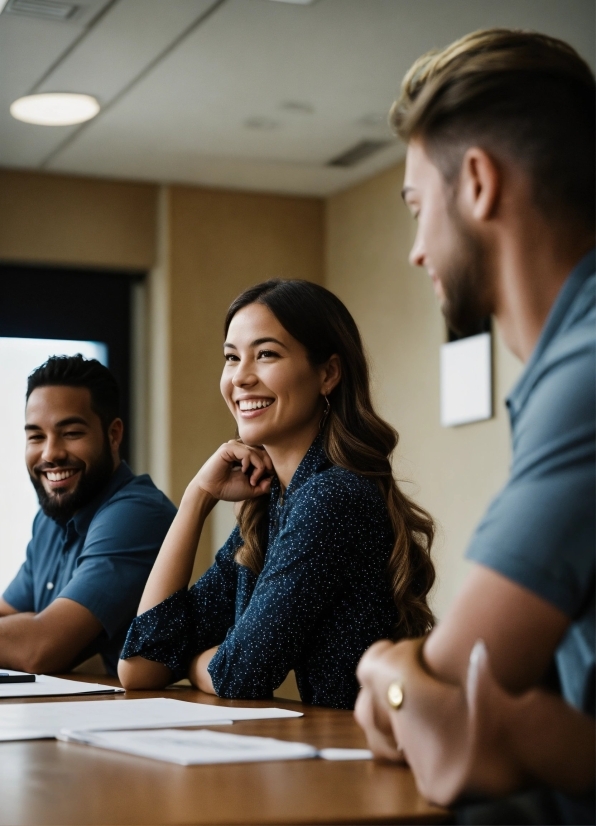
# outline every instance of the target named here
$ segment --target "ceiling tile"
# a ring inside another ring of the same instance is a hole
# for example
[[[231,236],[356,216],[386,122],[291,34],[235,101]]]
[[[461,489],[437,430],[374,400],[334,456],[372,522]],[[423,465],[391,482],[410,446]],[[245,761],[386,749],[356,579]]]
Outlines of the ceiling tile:
[[[169,3],[162,0],[121,0],[112,7],[101,21],[46,80],[38,91],[58,91],[81,92],[93,95],[102,103],[107,103],[138,75],[188,27],[214,5],[215,0],[175,0]]]

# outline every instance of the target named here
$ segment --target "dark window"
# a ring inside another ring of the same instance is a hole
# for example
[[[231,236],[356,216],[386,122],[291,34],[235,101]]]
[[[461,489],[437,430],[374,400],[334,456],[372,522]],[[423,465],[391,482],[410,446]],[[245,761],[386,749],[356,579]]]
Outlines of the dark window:
[[[122,398],[122,417],[125,423],[125,433],[121,452],[124,459],[130,459],[130,416],[131,294],[133,282],[144,276],[132,276],[128,273],[26,266],[3,264],[0,268],[0,336],[99,341],[108,346],[108,365],[119,382]]]

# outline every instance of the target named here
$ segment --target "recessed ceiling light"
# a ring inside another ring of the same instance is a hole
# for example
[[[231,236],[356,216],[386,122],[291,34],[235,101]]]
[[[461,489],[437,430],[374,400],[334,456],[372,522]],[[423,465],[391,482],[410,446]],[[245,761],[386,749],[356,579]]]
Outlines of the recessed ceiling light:
[[[278,2],[283,2],[292,4],[303,5],[307,5],[311,4],[316,1],[314,0],[272,0]]]
[[[10,107],[10,113],[16,119],[28,123],[43,125],[71,125],[86,121],[96,116],[100,109],[98,101],[90,95],[69,93],[44,93],[22,97],[13,102]]]

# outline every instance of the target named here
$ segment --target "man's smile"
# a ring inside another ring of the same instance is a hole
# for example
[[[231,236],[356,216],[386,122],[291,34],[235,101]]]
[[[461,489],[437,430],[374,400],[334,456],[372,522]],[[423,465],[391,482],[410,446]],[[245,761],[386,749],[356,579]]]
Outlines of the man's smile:
[[[80,475],[80,469],[76,468],[54,468],[37,471],[43,479],[45,476],[46,486],[53,490],[59,490],[72,487],[72,478]]]
[[[59,481],[63,480],[72,476],[79,471],[75,470],[67,470],[65,471],[56,472],[52,471],[46,471],[45,475],[49,481]]]

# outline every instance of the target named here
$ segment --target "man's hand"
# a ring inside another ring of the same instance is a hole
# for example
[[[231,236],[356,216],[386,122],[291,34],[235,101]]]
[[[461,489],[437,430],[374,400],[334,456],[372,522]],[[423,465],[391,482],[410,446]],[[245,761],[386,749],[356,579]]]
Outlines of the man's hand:
[[[462,687],[438,680],[427,671],[423,664],[423,639],[407,640],[395,645],[385,642],[373,646],[365,655],[358,668],[358,676],[363,686],[356,710],[356,719],[365,730],[369,744],[376,756],[385,757],[389,754],[385,744],[393,742],[393,749],[401,748],[415,775],[419,789],[426,798],[441,805],[449,805],[463,792],[505,793],[514,789],[526,778],[501,737],[501,719],[491,720],[477,709],[484,711],[497,689],[494,679],[490,684],[490,696],[478,703],[478,686],[488,686],[486,660],[474,659],[467,685],[468,695]],[[400,709],[392,709],[388,699],[388,689],[392,683],[398,683],[404,695]],[[373,715],[361,714],[361,696],[364,709],[373,708]],[[480,676],[478,669],[480,663],[483,667]]]
[[[102,626],[98,619],[87,609],[73,600],[59,597],[49,606],[38,614],[14,612],[12,608],[10,614],[0,617],[0,667],[33,673],[44,673],[59,672],[68,670],[79,653],[101,633]]]
[[[375,644],[363,657],[358,667],[357,675],[362,687],[356,707],[356,719],[364,730],[370,747],[376,757],[406,761],[413,769],[420,791],[430,800],[445,806],[460,792],[463,774],[461,760],[465,761],[467,741],[466,719],[467,715],[465,696],[461,687],[436,680],[424,667],[423,650],[426,637],[393,644],[387,641]],[[388,695],[389,687],[396,682],[401,688],[403,695],[402,705],[397,710],[391,707]]]
[[[365,733],[369,746],[375,757],[395,762],[401,762],[405,759],[403,753],[395,739],[390,716],[391,709],[387,700],[387,691],[390,684],[397,678],[394,666],[394,657],[397,646],[386,639],[374,644],[365,654],[358,665],[357,678],[361,687],[355,707],[355,718]]]
[[[561,612],[532,593],[488,569],[476,565],[444,622],[426,639],[407,640],[394,645],[386,641],[375,644],[362,658],[357,673],[362,689],[354,712],[376,756],[397,760],[400,748],[412,769],[422,795],[440,805],[451,805],[462,793],[504,795],[529,782],[544,784],[574,793],[588,789],[594,783],[594,720],[566,704],[562,699],[536,688],[569,620]],[[399,683],[404,697],[397,711],[389,704],[388,689],[393,682]]]

